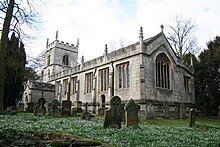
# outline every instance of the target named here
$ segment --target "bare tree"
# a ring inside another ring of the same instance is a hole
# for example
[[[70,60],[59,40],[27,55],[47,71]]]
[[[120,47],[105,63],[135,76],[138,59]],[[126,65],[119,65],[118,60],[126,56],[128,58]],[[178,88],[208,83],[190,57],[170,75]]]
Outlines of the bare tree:
[[[5,65],[6,51],[8,43],[8,36],[10,32],[11,31],[16,32],[19,37],[24,33],[21,28],[21,25],[26,24],[30,27],[32,23],[33,25],[35,15],[34,14],[33,10],[33,6],[30,1],[31,0],[22,1],[24,0],[2,0],[4,1],[0,1],[0,22],[2,25],[0,29],[1,29],[1,35],[0,54],[0,102],[0,112],[3,111],[3,103],[4,91],[5,71]]]
[[[177,15],[174,20],[173,19],[174,24],[167,27],[168,39],[175,50],[178,56],[182,58],[186,53],[191,52],[195,52],[197,49],[198,51],[197,40],[195,36],[194,37],[194,32],[196,28],[196,26],[192,21],[191,19],[185,19],[181,16],[179,16]]]
[[[26,66],[33,68],[38,75],[40,76],[41,73],[44,67],[45,63],[45,50],[41,50],[41,52],[39,53],[37,57],[33,57],[29,56],[29,58],[27,62],[29,64]]]
[[[109,48],[110,50],[108,51],[113,51],[117,49],[122,48],[126,46],[126,42],[124,38],[122,38],[117,41],[119,42],[113,41],[112,40],[109,44]]]

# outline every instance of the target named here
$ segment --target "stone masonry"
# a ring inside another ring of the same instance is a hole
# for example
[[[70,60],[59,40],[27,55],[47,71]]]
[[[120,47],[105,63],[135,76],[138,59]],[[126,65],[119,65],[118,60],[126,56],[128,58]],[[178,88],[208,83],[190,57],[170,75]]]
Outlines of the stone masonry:
[[[60,102],[67,99],[67,91],[70,89],[70,99],[73,103],[76,101],[82,101],[82,103],[88,102],[89,104],[88,111],[97,112],[103,103],[109,108],[109,102],[112,95],[112,91],[114,91],[114,95],[120,96],[123,102],[127,102],[131,98],[140,103],[144,107],[149,101],[154,102],[162,102],[166,101],[169,103],[174,103],[195,104],[193,69],[192,65],[187,66],[183,65],[182,61],[176,55],[163,32],[163,31],[152,37],[144,39],[142,27],[140,31],[139,41],[135,43],[119,49],[115,51],[109,52],[107,46],[103,47],[104,55],[88,61],[81,60],[81,63],[77,63],[78,57],[79,42],[76,46],[66,43],[66,44],[57,40],[47,45],[46,58],[43,77],[44,82],[47,82],[55,85],[55,98],[59,100]],[[68,56],[68,65],[62,65],[65,56]],[[68,86],[70,81],[70,88]]]

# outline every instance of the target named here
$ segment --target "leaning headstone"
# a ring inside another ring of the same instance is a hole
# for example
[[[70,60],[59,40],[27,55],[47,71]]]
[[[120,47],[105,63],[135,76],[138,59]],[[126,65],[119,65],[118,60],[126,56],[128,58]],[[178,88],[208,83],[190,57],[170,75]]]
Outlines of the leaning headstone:
[[[195,111],[192,107],[192,109],[190,109],[189,118],[189,127],[193,127],[195,124]]]
[[[169,105],[167,101],[165,101],[163,105],[164,107],[164,118],[169,118]]]
[[[139,120],[138,116],[139,106],[135,103],[136,102],[132,99],[131,98],[125,106],[125,126],[127,127],[131,126],[138,127]]]
[[[63,100],[62,103],[62,115],[65,116],[71,116],[71,105],[72,105],[71,101],[67,100]]]
[[[186,107],[184,103],[181,103],[180,108],[180,119],[186,119]]]
[[[44,98],[40,98],[38,101],[38,105],[35,107],[34,114],[36,116],[44,116],[46,113],[46,107],[44,106],[45,102],[45,99]]]
[[[88,111],[88,103],[86,101],[85,107],[85,111],[82,113],[81,118],[83,120],[90,120],[91,119],[91,115]]]
[[[59,109],[60,104],[58,100],[56,99],[54,99],[51,103],[50,102],[48,106],[49,108],[48,109],[50,117],[51,116],[60,116],[61,115],[60,108]]]
[[[154,118],[154,104],[153,106],[150,102],[150,104],[147,104],[145,110],[145,117],[146,119],[150,119]]]
[[[104,123],[103,127],[106,128],[121,128],[122,117],[121,108],[121,100],[119,96],[113,96],[110,100],[110,108],[107,110],[106,111],[104,117]]]

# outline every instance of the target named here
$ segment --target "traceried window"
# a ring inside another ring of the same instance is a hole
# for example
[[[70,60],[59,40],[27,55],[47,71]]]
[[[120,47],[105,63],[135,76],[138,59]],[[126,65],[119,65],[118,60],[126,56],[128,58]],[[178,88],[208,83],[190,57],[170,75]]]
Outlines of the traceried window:
[[[128,88],[130,83],[129,79],[130,79],[129,63],[130,62],[127,62],[119,65],[117,65],[116,69],[117,67],[117,86],[119,89],[124,88]]]
[[[62,64],[65,65],[69,65],[69,59],[68,55],[64,55],[63,58]]]
[[[92,71],[91,73],[89,73],[85,74],[85,93],[91,93],[92,91],[93,75]]]
[[[106,69],[103,69],[99,71],[100,81],[100,91],[107,91],[108,90],[109,82],[109,68],[104,68]]]
[[[156,86],[159,87],[166,89],[170,89],[171,85],[170,87],[170,61],[167,56],[163,53],[159,54],[156,58]]]
[[[63,82],[63,87],[62,85],[63,89],[62,87],[62,93],[64,97],[67,93],[68,79],[64,79]]]
[[[50,64],[50,62],[51,58],[50,60],[51,56],[49,55],[48,54],[47,61],[47,66],[51,65]]]
[[[71,95],[75,94],[77,89],[76,88],[77,81],[77,77],[72,77],[71,80]]]
[[[60,89],[59,91],[61,82],[59,81],[57,81],[55,85],[55,96],[57,99],[60,93]]]
[[[187,92],[191,92],[190,87],[190,77],[184,75],[184,83],[185,91]]]

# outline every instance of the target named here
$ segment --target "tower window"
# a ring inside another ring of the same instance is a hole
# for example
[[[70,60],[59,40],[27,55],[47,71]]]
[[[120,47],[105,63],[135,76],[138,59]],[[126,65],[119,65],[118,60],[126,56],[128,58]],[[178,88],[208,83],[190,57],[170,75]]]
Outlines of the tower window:
[[[69,65],[69,59],[68,55],[64,55],[63,57],[63,61],[62,64],[65,65]]]
[[[156,86],[159,87],[167,89],[170,89],[170,76],[171,78],[170,73],[170,61],[167,56],[163,53],[159,54],[156,58]]]
[[[51,56],[49,55],[48,54],[47,61],[47,66],[51,65],[50,64],[50,60]]]

